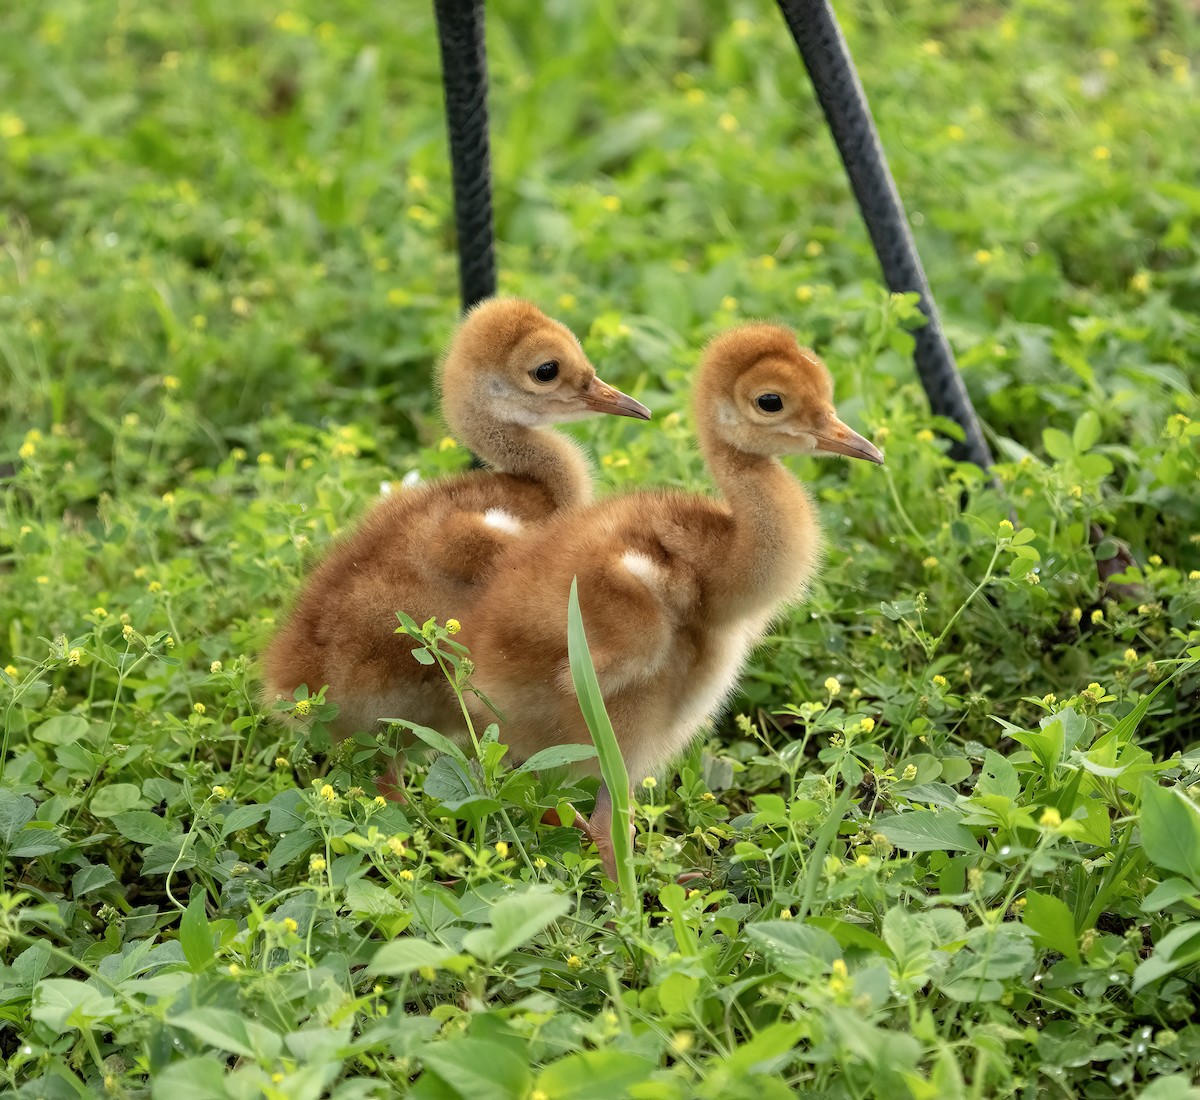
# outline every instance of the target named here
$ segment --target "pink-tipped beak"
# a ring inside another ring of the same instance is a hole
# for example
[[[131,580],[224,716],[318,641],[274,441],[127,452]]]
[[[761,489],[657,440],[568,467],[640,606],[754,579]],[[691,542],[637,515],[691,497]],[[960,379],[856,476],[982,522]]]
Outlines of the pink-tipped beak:
[[[816,451],[823,453],[837,454],[852,458],[863,459],[880,465],[884,465],[884,455],[875,445],[834,417],[823,434],[817,437]]]
[[[647,420],[651,418],[650,410],[631,397],[605,383],[595,376],[582,396],[582,400],[589,409],[595,412],[618,415]]]

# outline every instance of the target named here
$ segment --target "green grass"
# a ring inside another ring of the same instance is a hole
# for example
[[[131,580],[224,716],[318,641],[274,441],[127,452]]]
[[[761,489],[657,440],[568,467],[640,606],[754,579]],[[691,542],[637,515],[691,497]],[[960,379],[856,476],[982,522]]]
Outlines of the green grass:
[[[838,4],[952,342],[998,458],[999,489],[947,458],[910,364],[912,302],[887,296],[799,61],[771,4],[489,4],[500,280],[574,326],[606,378],[654,407],[655,421],[581,425],[605,492],[643,484],[706,485],[688,428],[688,380],[704,338],[736,320],[766,315],[791,324],[829,360],[843,414],[888,451],[885,469],[796,462],[820,503],[831,555],[817,587],[760,648],[731,709],[635,807],[642,915],[608,895],[576,831],[541,825],[544,809],[589,806],[595,784],[508,766],[494,730],[480,732],[480,762],[432,753],[415,767],[409,804],[380,806],[366,796],[373,745],[320,752],[320,697],[311,738],[280,728],[260,706],[253,660],[307,566],[388,480],[460,469],[467,457],[438,429],[428,375],[457,315],[452,219],[434,30],[428,5],[43,2],[0,11],[0,468],[0,647],[0,1079],[15,1096],[565,1098],[776,1097],[1198,1097],[1200,971],[1200,493],[1200,190],[1195,181],[1197,24],[1180,1]],[[1096,562],[1118,563],[1116,537],[1136,561],[1103,590]]]

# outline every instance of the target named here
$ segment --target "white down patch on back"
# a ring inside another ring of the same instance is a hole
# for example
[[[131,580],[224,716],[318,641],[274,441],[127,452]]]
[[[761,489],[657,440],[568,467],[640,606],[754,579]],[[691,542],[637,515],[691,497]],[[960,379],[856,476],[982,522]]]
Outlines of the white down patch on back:
[[[523,528],[519,519],[510,513],[500,508],[493,508],[486,511],[483,516],[483,521],[486,525],[513,535],[519,534]]]
[[[654,591],[660,586],[662,579],[662,574],[660,569],[645,553],[629,550],[622,555],[621,560],[623,567]]]

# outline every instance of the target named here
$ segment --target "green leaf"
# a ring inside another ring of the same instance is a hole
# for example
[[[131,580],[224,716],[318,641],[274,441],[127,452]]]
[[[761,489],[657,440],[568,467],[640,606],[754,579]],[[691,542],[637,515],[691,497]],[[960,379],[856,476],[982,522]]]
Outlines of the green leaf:
[[[523,893],[504,898],[493,906],[490,913],[491,927],[473,930],[464,937],[463,945],[466,950],[488,962],[494,962],[531,939],[545,927],[571,910],[571,901],[569,897],[546,886],[532,886]]]
[[[377,951],[367,969],[369,973],[397,976],[414,972],[424,967],[437,967],[457,953],[446,947],[413,937],[405,937],[386,944]]]
[[[151,1076],[151,1095],[154,1100],[226,1100],[229,1096],[222,1062],[210,1055],[204,1055],[173,1063]]]
[[[109,866],[105,864],[97,865],[88,864],[77,872],[72,879],[72,896],[77,899],[84,895],[116,881],[116,877]]]
[[[1052,457],[1060,461],[1073,457],[1074,451],[1071,438],[1063,431],[1053,428],[1046,428],[1043,432],[1043,442],[1046,452]]]
[[[113,999],[103,994],[93,986],[71,979],[48,978],[39,982],[35,988],[30,1012],[34,1019],[46,1025],[56,1032],[62,1032],[69,1028],[85,1028],[90,1026],[91,1021],[106,1019],[114,1014],[116,1009]]]
[[[455,809],[467,800],[476,797],[482,793],[478,788],[468,766],[451,757],[443,755],[434,760],[427,772],[422,788],[425,794],[436,799],[449,809]]]
[[[461,748],[451,740],[436,730],[401,719],[390,718],[382,720],[408,730],[421,741],[440,752],[454,759],[465,769],[469,769],[468,759]]]
[[[136,844],[145,846],[168,842],[182,831],[181,827],[176,821],[168,821],[152,811],[146,810],[136,810],[116,815],[112,819],[112,824],[122,836]]]
[[[1079,946],[1073,914],[1068,906],[1060,898],[1028,891],[1023,916],[1024,923],[1035,932],[1041,945],[1066,956],[1074,962],[1080,962]]]
[[[1099,440],[1101,433],[1101,420],[1095,411],[1089,409],[1082,414],[1077,421],[1072,434],[1072,444],[1075,451],[1080,454],[1086,452]]]
[[[782,1021],[770,1025],[757,1032],[751,1039],[738,1045],[724,1062],[732,1074],[739,1076],[750,1074],[772,1074],[778,1072],[777,1060],[791,1055],[808,1025],[802,1021]]]
[[[185,956],[193,973],[200,973],[215,959],[212,932],[206,913],[204,891],[198,889],[194,894],[180,921],[179,940]]]
[[[626,912],[641,912],[641,896],[634,872],[630,834],[633,824],[628,772],[604,703],[588,645],[579,601],[577,578],[573,577],[568,601],[568,655],[573,684],[583,716],[597,750],[602,777],[612,802],[612,823],[611,842],[623,907]]]
[[[57,715],[40,724],[33,734],[34,738],[42,742],[55,745],[71,744],[82,739],[88,733],[90,723],[80,715]]]
[[[518,767],[517,771],[532,771],[542,769],[546,770],[565,766],[595,758],[598,752],[593,744],[565,744],[550,747],[539,751]]]
[[[282,1038],[276,1032],[231,1010],[215,1007],[202,1007],[169,1017],[166,1022],[172,1027],[184,1030],[200,1039],[203,1043],[240,1056],[269,1062],[278,1057],[282,1049]]]
[[[822,972],[836,959],[841,957],[842,949],[834,937],[821,928],[796,921],[773,920],[746,925],[745,937],[758,946],[770,962],[792,978],[803,979]]]
[[[961,823],[961,815],[951,811],[927,810],[914,811],[882,818],[877,821],[877,828],[896,847],[912,852],[935,851],[952,851],[979,852],[979,845],[969,828]]]
[[[1142,844],[1148,858],[1157,866],[1187,877],[1200,885],[1200,810],[1176,788],[1163,788],[1148,777],[1141,787],[1142,800],[1139,816]]]
[[[29,797],[17,794],[9,788],[0,788],[0,847],[7,849],[11,844],[14,838],[33,817],[36,811],[36,803]]]
[[[268,807],[264,805],[250,804],[236,807],[226,815],[221,828],[221,834],[223,838],[229,836],[233,832],[248,828],[260,822],[268,813]]]
[[[1007,759],[992,750],[988,750],[985,754],[980,777],[974,789],[974,793],[980,795],[991,794],[1003,796],[1015,801],[1019,798],[1021,789],[1019,777],[1015,768]]]
[[[1174,877],[1161,882],[1142,901],[1141,906],[1142,912],[1158,912],[1186,899],[1190,901],[1195,908],[1200,908],[1200,892],[1195,884],[1185,879]]]
[[[657,1065],[640,1056],[609,1048],[572,1053],[546,1067],[537,1078],[536,1091],[542,1092],[550,1100],[610,1100],[614,1097],[628,1095],[628,1090],[637,1083],[650,1079],[657,1069]]]
[[[1131,985],[1132,992],[1136,993],[1146,985],[1182,968],[1200,962],[1200,921],[1192,921],[1175,927],[1155,944],[1153,954],[1136,967]]]
[[[491,1041],[469,1038],[456,1038],[445,1041],[428,1043],[416,1051],[427,1071],[433,1073],[465,1100],[526,1100],[532,1077],[528,1065],[507,1047]]]
[[[110,817],[137,809],[144,809],[147,805],[138,786],[128,783],[114,783],[99,788],[90,801],[89,810],[95,816],[103,818]]]

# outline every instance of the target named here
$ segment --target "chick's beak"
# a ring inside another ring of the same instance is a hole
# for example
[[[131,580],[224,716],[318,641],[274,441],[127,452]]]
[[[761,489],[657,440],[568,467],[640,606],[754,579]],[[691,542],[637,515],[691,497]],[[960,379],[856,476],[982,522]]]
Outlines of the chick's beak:
[[[599,377],[594,377],[580,396],[587,408],[596,412],[625,416],[646,420],[651,418],[651,411],[636,400],[603,382]]]
[[[829,422],[820,435],[816,436],[816,448],[818,452],[835,454],[870,461],[880,465],[884,464],[884,456],[877,447],[864,437],[851,429],[835,417],[831,417]]]

